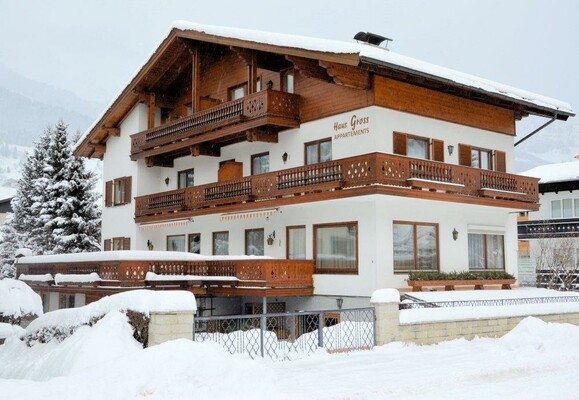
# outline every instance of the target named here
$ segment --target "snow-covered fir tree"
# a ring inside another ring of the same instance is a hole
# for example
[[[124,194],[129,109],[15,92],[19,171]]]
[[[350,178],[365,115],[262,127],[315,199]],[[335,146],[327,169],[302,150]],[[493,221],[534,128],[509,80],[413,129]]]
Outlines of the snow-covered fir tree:
[[[47,128],[22,168],[23,172],[16,195],[12,202],[13,212],[0,232],[0,256],[5,264],[0,275],[9,276],[13,275],[14,251],[22,247],[30,248],[35,255],[99,251],[100,233],[98,228],[100,224],[100,211],[97,204],[97,196],[94,192],[96,177],[85,168],[84,160],[75,158],[72,153],[71,144],[67,136],[67,126],[61,121],[53,128]]]

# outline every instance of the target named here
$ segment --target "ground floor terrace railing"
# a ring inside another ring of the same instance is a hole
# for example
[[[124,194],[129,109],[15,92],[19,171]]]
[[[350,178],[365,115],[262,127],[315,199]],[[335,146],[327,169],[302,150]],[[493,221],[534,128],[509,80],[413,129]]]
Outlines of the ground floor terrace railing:
[[[137,260],[97,261],[46,263],[17,263],[17,276],[24,274],[28,277],[37,277],[48,274],[54,277],[58,274],[71,275],[85,275],[96,273],[101,280],[88,284],[92,287],[117,287],[121,288],[132,287],[144,287],[157,289],[188,288],[198,294],[279,296],[284,295],[313,295],[313,281],[314,263],[310,260],[285,260],[265,259],[178,261],[157,261]],[[171,276],[169,280],[163,279],[152,281],[147,280],[147,272],[152,272],[159,276]]]
[[[156,218],[149,217],[157,215],[157,219],[177,218],[179,213],[195,211],[199,214],[215,212],[220,206],[307,195],[318,195],[323,192],[374,186],[385,186],[423,191],[442,192],[465,198],[475,198],[496,199],[527,204],[529,209],[536,209],[538,201],[538,179],[510,174],[382,153],[372,153],[363,155],[237,179],[137,197],[135,215],[137,223]]]

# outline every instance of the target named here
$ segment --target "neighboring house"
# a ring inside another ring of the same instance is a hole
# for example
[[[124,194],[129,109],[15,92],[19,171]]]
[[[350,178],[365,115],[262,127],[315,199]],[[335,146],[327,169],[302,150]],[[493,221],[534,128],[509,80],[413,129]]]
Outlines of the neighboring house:
[[[0,187],[0,225],[4,224],[6,217],[8,213],[12,212],[11,203],[12,199],[16,193],[16,189]]]
[[[537,179],[513,174],[515,122],[529,114],[562,120],[575,115],[568,104],[402,56],[377,46],[375,35],[358,36],[371,43],[350,43],[180,22],[76,146],[76,156],[103,158],[105,189],[102,229],[104,250],[170,250],[231,258],[202,261],[205,275],[232,275],[240,279],[237,285],[203,279],[199,286],[190,278],[198,297],[211,296],[207,309],[251,312],[259,309],[263,297],[273,298],[279,310],[368,306],[370,293],[382,287],[405,287],[409,271],[502,270],[517,274],[517,212],[539,209]],[[143,286],[147,270],[174,275],[197,275],[202,266],[186,260],[163,263],[156,254],[148,263],[134,259],[106,269],[93,263],[95,272]],[[270,256],[284,261],[237,260],[235,255]],[[26,269],[27,274],[56,271],[56,263]]]
[[[536,281],[536,270],[575,269],[579,260],[579,160],[569,162],[543,165],[522,173],[524,175],[539,178],[540,206],[539,210],[533,211],[519,218],[518,226],[519,246],[519,278],[523,283],[533,285]]]

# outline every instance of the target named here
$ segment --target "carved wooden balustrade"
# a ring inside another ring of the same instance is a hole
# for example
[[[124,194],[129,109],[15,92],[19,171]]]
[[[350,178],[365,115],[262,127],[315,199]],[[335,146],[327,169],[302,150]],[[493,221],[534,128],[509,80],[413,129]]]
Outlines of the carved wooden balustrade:
[[[101,279],[100,285],[104,287],[147,287],[145,279],[147,272],[153,272],[159,275],[168,275],[177,276],[190,275],[200,277],[198,287],[203,282],[204,287],[209,294],[219,291],[229,294],[234,294],[242,290],[250,294],[252,289],[275,290],[282,291],[288,295],[300,295],[313,294],[313,284],[314,262],[310,260],[286,260],[257,258],[239,260],[161,261],[143,260],[93,261],[58,263],[17,263],[17,276],[24,274],[28,275],[63,274],[84,274],[97,273]],[[212,280],[212,277],[229,277],[238,279],[226,280]],[[162,287],[164,282],[160,280],[156,287]]]
[[[240,125],[239,131],[270,124],[276,125],[276,122],[287,120],[299,122],[299,97],[293,94],[271,90],[266,90],[251,94],[240,99],[223,103],[214,107],[157,127],[131,135],[131,158],[136,159],[147,151],[182,141],[184,146],[190,145],[192,139],[203,139],[203,134],[227,126],[244,122],[254,121],[250,126]],[[259,118],[268,117],[260,123]],[[227,131],[224,135],[231,134],[235,132]],[[204,140],[196,140],[197,144]],[[217,139],[213,135],[210,139]]]
[[[387,185],[421,190],[440,191],[464,196],[518,201],[526,203],[538,203],[538,179],[528,177],[388,154],[372,153],[364,155],[278,171],[227,181],[160,193],[136,198],[135,220],[139,222],[150,216],[165,214],[165,219],[178,217],[180,211],[208,211],[220,206],[267,200],[294,195],[316,194],[321,192],[375,185]]]

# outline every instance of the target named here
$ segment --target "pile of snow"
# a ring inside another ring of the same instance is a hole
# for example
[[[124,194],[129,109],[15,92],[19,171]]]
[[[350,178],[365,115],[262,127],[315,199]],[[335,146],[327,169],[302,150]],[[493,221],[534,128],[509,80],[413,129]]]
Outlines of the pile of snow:
[[[370,303],[374,304],[391,303],[400,303],[400,294],[397,289],[389,288],[385,288],[383,289],[379,289],[373,292],[371,298]]]
[[[13,325],[8,323],[4,323],[0,322],[0,339],[4,339],[12,335],[20,335],[24,333],[25,331],[24,329],[17,325]]]
[[[0,279],[0,316],[19,318],[26,316],[40,316],[43,314],[42,301],[39,295],[34,292],[28,285],[20,281],[12,279]]]
[[[393,343],[367,351],[332,354],[323,353],[291,362],[274,363],[247,359],[231,355],[214,343],[196,343],[181,339],[143,350],[133,342],[124,316],[114,313],[101,320],[93,327],[77,331],[74,335],[41,354],[39,349],[17,346],[11,341],[0,348],[0,384],[3,399],[75,400],[90,393],[90,398],[96,400],[145,398],[159,400],[194,398],[229,399],[323,399],[349,398],[364,399],[456,399],[485,400],[491,398],[523,399],[576,398],[578,385],[576,377],[579,373],[579,327],[565,324],[548,323],[532,318],[525,319],[510,333],[499,339],[483,338],[470,341],[461,339],[428,346],[418,346]],[[37,368],[31,360],[40,363]]]
[[[93,320],[114,311],[121,311],[132,310],[147,315],[151,312],[195,312],[197,308],[195,297],[191,292],[183,291],[164,291],[134,290],[108,296],[82,307],[56,310],[45,314],[30,323],[26,330],[27,334],[31,334],[40,330],[58,327],[62,329],[74,329],[80,326],[89,324]]]
[[[27,257],[33,256],[33,253],[31,249],[25,248],[20,248],[16,250],[15,255],[16,258]]]
[[[54,280],[53,276],[51,274],[47,273],[47,274],[30,275],[24,274],[20,274],[18,278],[18,279],[22,281],[37,282],[49,282]]]
[[[230,276],[211,276],[203,275],[205,276],[195,275],[159,275],[153,272],[147,272],[145,279],[147,281],[199,281],[203,280],[220,281],[236,281],[240,280],[236,277]]]
[[[56,273],[54,280],[57,285],[65,283],[89,283],[98,282],[102,280],[97,273],[94,272],[89,274],[66,274]]]
[[[579,161],[574,161],[554,164],[542,165],[521,173],[522,175],[540,178],[539,184],[548,183],[570,181],[574,181],[579,180]]]

